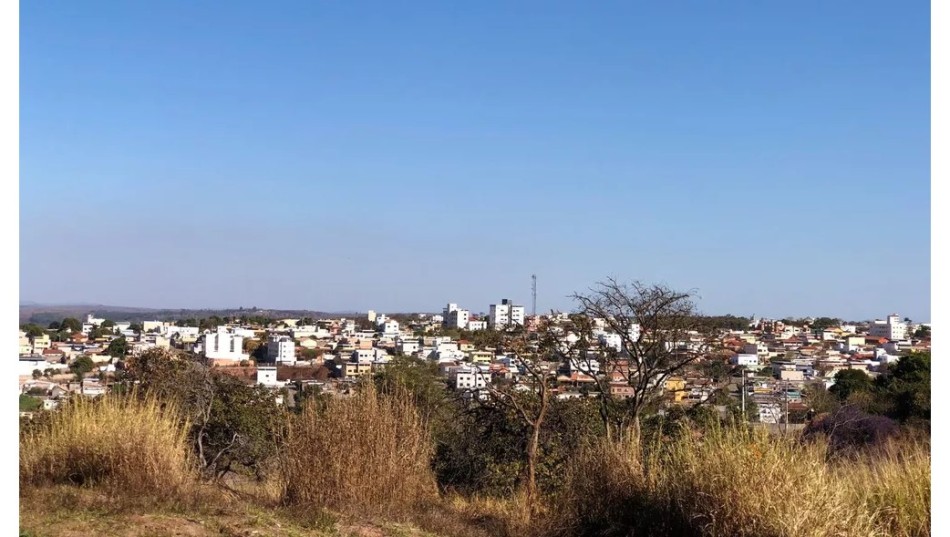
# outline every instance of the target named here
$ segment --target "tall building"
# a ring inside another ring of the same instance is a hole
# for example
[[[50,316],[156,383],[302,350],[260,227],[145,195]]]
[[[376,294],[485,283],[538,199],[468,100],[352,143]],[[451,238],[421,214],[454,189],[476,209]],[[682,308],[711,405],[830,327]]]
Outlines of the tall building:
[[[287,336],[273,336],[268,340],[267,353],[269,358],[278,364],[292,365],[296,363],[295,354],[295,345],[294,340]]]
[[[216,331],[205,334],[204,339],[204,354],[206,358],[214,360],[221,360],[240,361],[249,359],[249,355],[243,352],[243,337],[235,334],[224,327],[219,327]]]
[[[443,310],[443,326],[451,328],[459,328],[466,329],[470,318],[470,313],[468,310],[460,309],[457,304],[449,303]]]
[[[907,339],[907,323],[903,322],[899,316],[895,314],[891,314],[884,320],[875,320],[870,324],[868,333],[870,337],[879,338],[886,338],[892,341],[899,341]]]
[[[520,305],[515,305],[508,299],[503,299],[500,304],[491,304],[489,308],[488,323],[488,327],[495,330],[505,329],[517,325],[524,326],[525,318],[525,307]]]

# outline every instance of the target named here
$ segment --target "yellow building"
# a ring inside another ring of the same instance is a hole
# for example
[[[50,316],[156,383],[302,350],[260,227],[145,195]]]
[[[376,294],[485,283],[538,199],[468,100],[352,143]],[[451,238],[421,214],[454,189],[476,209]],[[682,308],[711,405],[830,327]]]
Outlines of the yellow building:
[[[355,378],[372,373],[372,363],[367,362],[363,363],[346,362],[344,365],[344,376],[347,378]]]
[[[32,339],[32,352],[37,355],[42,354],[43,351],[51,347],[51,340],[48,334],[43,334],[39,336],[34,336]]]

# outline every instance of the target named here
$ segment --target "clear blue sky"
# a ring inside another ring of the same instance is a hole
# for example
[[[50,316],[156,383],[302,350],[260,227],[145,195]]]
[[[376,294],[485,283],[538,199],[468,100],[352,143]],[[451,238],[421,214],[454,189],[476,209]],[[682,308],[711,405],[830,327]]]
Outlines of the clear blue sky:
[[[530,306],[530,274],[538,273],[539,310],[571,308],[566,296],[609,275],[698,289],[701,308],[710,313],[837,316],[859,320],[896,312],[922,321],[930,318],[930,7],[928,2],[859,1],[751,2],[381,2],[307,1],[155,2],[47,0],[21,3],[20,300],[160,307],[264,306],[326,310],[435,311],[451,300],[478,312],[505,296]]]

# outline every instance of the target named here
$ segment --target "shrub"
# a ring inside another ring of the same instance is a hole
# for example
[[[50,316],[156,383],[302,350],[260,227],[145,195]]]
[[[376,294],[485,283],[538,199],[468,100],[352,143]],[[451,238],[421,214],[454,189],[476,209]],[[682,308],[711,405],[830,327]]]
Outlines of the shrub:
[[[352,397],[310,402],[300,415],[289,417],[287,438],[281,458],[284,503],[291,505],[310,505],[348,512],[371,513],[397,517],[406,514],[418,505],[436,496],[435,479],[430,468],[431,446],[428,433],[409,396],[404,393],[381,395],[370,385],[365,385]]]
[[[152,398],[141,400],[130,397],[106,396],[91,401],[81,397],[70,401],[21,436],[20,444],[20,487],[53,484],[102,485],[129,492],[166,494],[176,492],[190,477],[192,468],[186,440],[186,429],[176,417],[176,408],[162,405]]]
[[[811,440],[818,437],[826,438],[833,453],[848,454],[860,449],[879,446],[900,433],[900,426],[894,421],[884,416],[868,414],[853,406],[844,406],[832,413],[818,417],[810,422],[802,432],[802,439]]]

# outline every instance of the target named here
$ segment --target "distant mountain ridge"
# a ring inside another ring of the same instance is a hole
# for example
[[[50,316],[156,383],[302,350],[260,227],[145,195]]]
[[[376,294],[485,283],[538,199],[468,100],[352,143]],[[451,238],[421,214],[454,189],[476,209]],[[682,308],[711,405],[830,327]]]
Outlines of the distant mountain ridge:
[[[66,317],[85,318],[88,313],[96,317],[118,321],[137,321],[154,320],[173,321],[188,318],[250,316],[273,318],[290,318],[311,317],[316,319],[335,318],[341,316],[363,314],[358,312],[326,312],[311,310],[256,308],[203,308],[193,309],[151,308],[89,304],[43,305],[37,304],[21,304],[19,310],[20,323],[34,323],[45,326],[54,321],[60,321]]]

